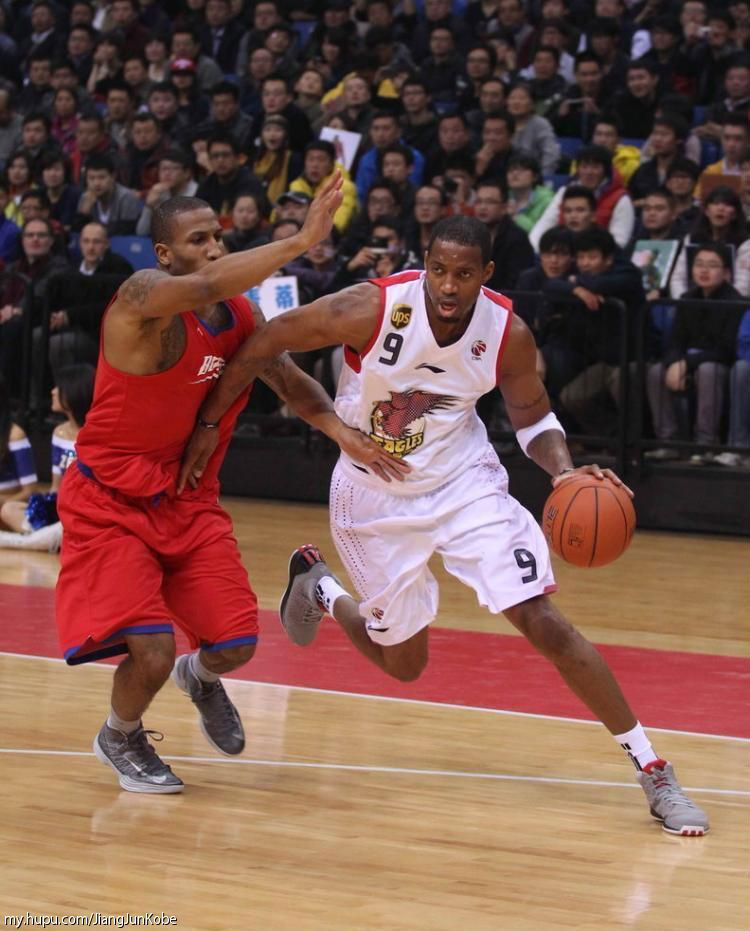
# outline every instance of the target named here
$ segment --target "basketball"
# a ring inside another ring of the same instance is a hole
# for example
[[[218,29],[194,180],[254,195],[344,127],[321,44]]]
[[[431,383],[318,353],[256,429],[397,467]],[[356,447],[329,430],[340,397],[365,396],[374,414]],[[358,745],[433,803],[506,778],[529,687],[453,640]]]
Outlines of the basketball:
[[[578,567],[597,567],[607,565],[619,557],[629,547],[635,527],[636,518],[632,500],[624,488],[616,485],[606,477],[601,481],[588,473],[564,480],[550,494],[544,506],[542,528],[550,548],[565,561]]]

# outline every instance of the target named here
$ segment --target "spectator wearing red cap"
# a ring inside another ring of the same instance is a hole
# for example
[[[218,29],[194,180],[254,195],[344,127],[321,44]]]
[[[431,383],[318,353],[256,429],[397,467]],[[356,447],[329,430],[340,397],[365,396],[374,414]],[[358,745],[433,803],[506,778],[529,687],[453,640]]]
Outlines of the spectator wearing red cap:
[[[173,61],[188,59],[195,64],[197,82],[200,90],[204,93],[223,79],[223,74],[217,63],[210,57],[202,53],[199,32],[188,26],[178,26],[173,33],[171,49]]]

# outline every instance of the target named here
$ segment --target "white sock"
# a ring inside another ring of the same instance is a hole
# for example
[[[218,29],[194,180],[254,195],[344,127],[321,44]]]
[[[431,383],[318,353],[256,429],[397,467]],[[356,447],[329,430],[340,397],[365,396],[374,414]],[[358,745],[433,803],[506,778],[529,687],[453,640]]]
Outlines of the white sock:
[[[655,752],[641,724],[639,722],[628,732],[613,736],[627,753],[637,770],[641,771],[649,764],[660,759]]]
[[[200,660],[200,652],[196,651],[190,655],[188,662],[191,670],[200,680],[206,683],[214,683],[219,680],[220,676],[205,667]]]
[[[316,586],[316,596],[320,604],[327,613],[332,615],[334,605],[337,599],[342,596],[348,596],[348,592],[331,576],[323,576],[318,582]]]
[[[128,721],[119,717],[112,707],[107,720],[107,725],[111,728],[119,731],[125,734],[130,734],[137,730],[141,723],[140,719],[133,721]]]

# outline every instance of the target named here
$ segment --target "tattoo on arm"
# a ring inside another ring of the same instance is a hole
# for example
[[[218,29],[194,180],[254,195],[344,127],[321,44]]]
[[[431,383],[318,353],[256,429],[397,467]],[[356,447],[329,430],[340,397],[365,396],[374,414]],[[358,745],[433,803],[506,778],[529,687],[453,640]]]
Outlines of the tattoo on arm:
[[[142,308],[145,304],[156,283],[164,276],[164,272],[154,269],[145,269],[135,273],[121,286],[119,294],[126,303]]]
[[[263,325],[267,322],[263,313],[259,305],[255,301],[248,299],[250,305],[256,329],[257,328]]]
[[[542,389],[538,395],[532,400],[527,402],[512,402],[506,398],[506,405],[510,408],[521,410],[525,410],[533,408],[543,401],[546,396],[546,390],[543,386]]]

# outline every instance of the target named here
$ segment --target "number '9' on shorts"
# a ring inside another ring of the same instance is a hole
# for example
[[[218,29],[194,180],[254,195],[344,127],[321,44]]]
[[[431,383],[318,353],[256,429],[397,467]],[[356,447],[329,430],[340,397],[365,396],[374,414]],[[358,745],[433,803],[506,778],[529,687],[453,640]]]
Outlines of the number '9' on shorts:
[[[427,494],[411,496],[389,494],[351,479],[338,464],[332,476],[330,500],[331,532],[340,557],[361,600],[360,608],[371,640],[385,646],[403,643],[431,623],[437,614],[439,599],[438,585],[427,564],[434,552],[440,555],[446,570],[475,591],[479,604],[497,614],[528,599],[556,591],[549,551],[540,527],[529,512],[508,493],[508,476],[490,445],[476,463],[439,488]]]

